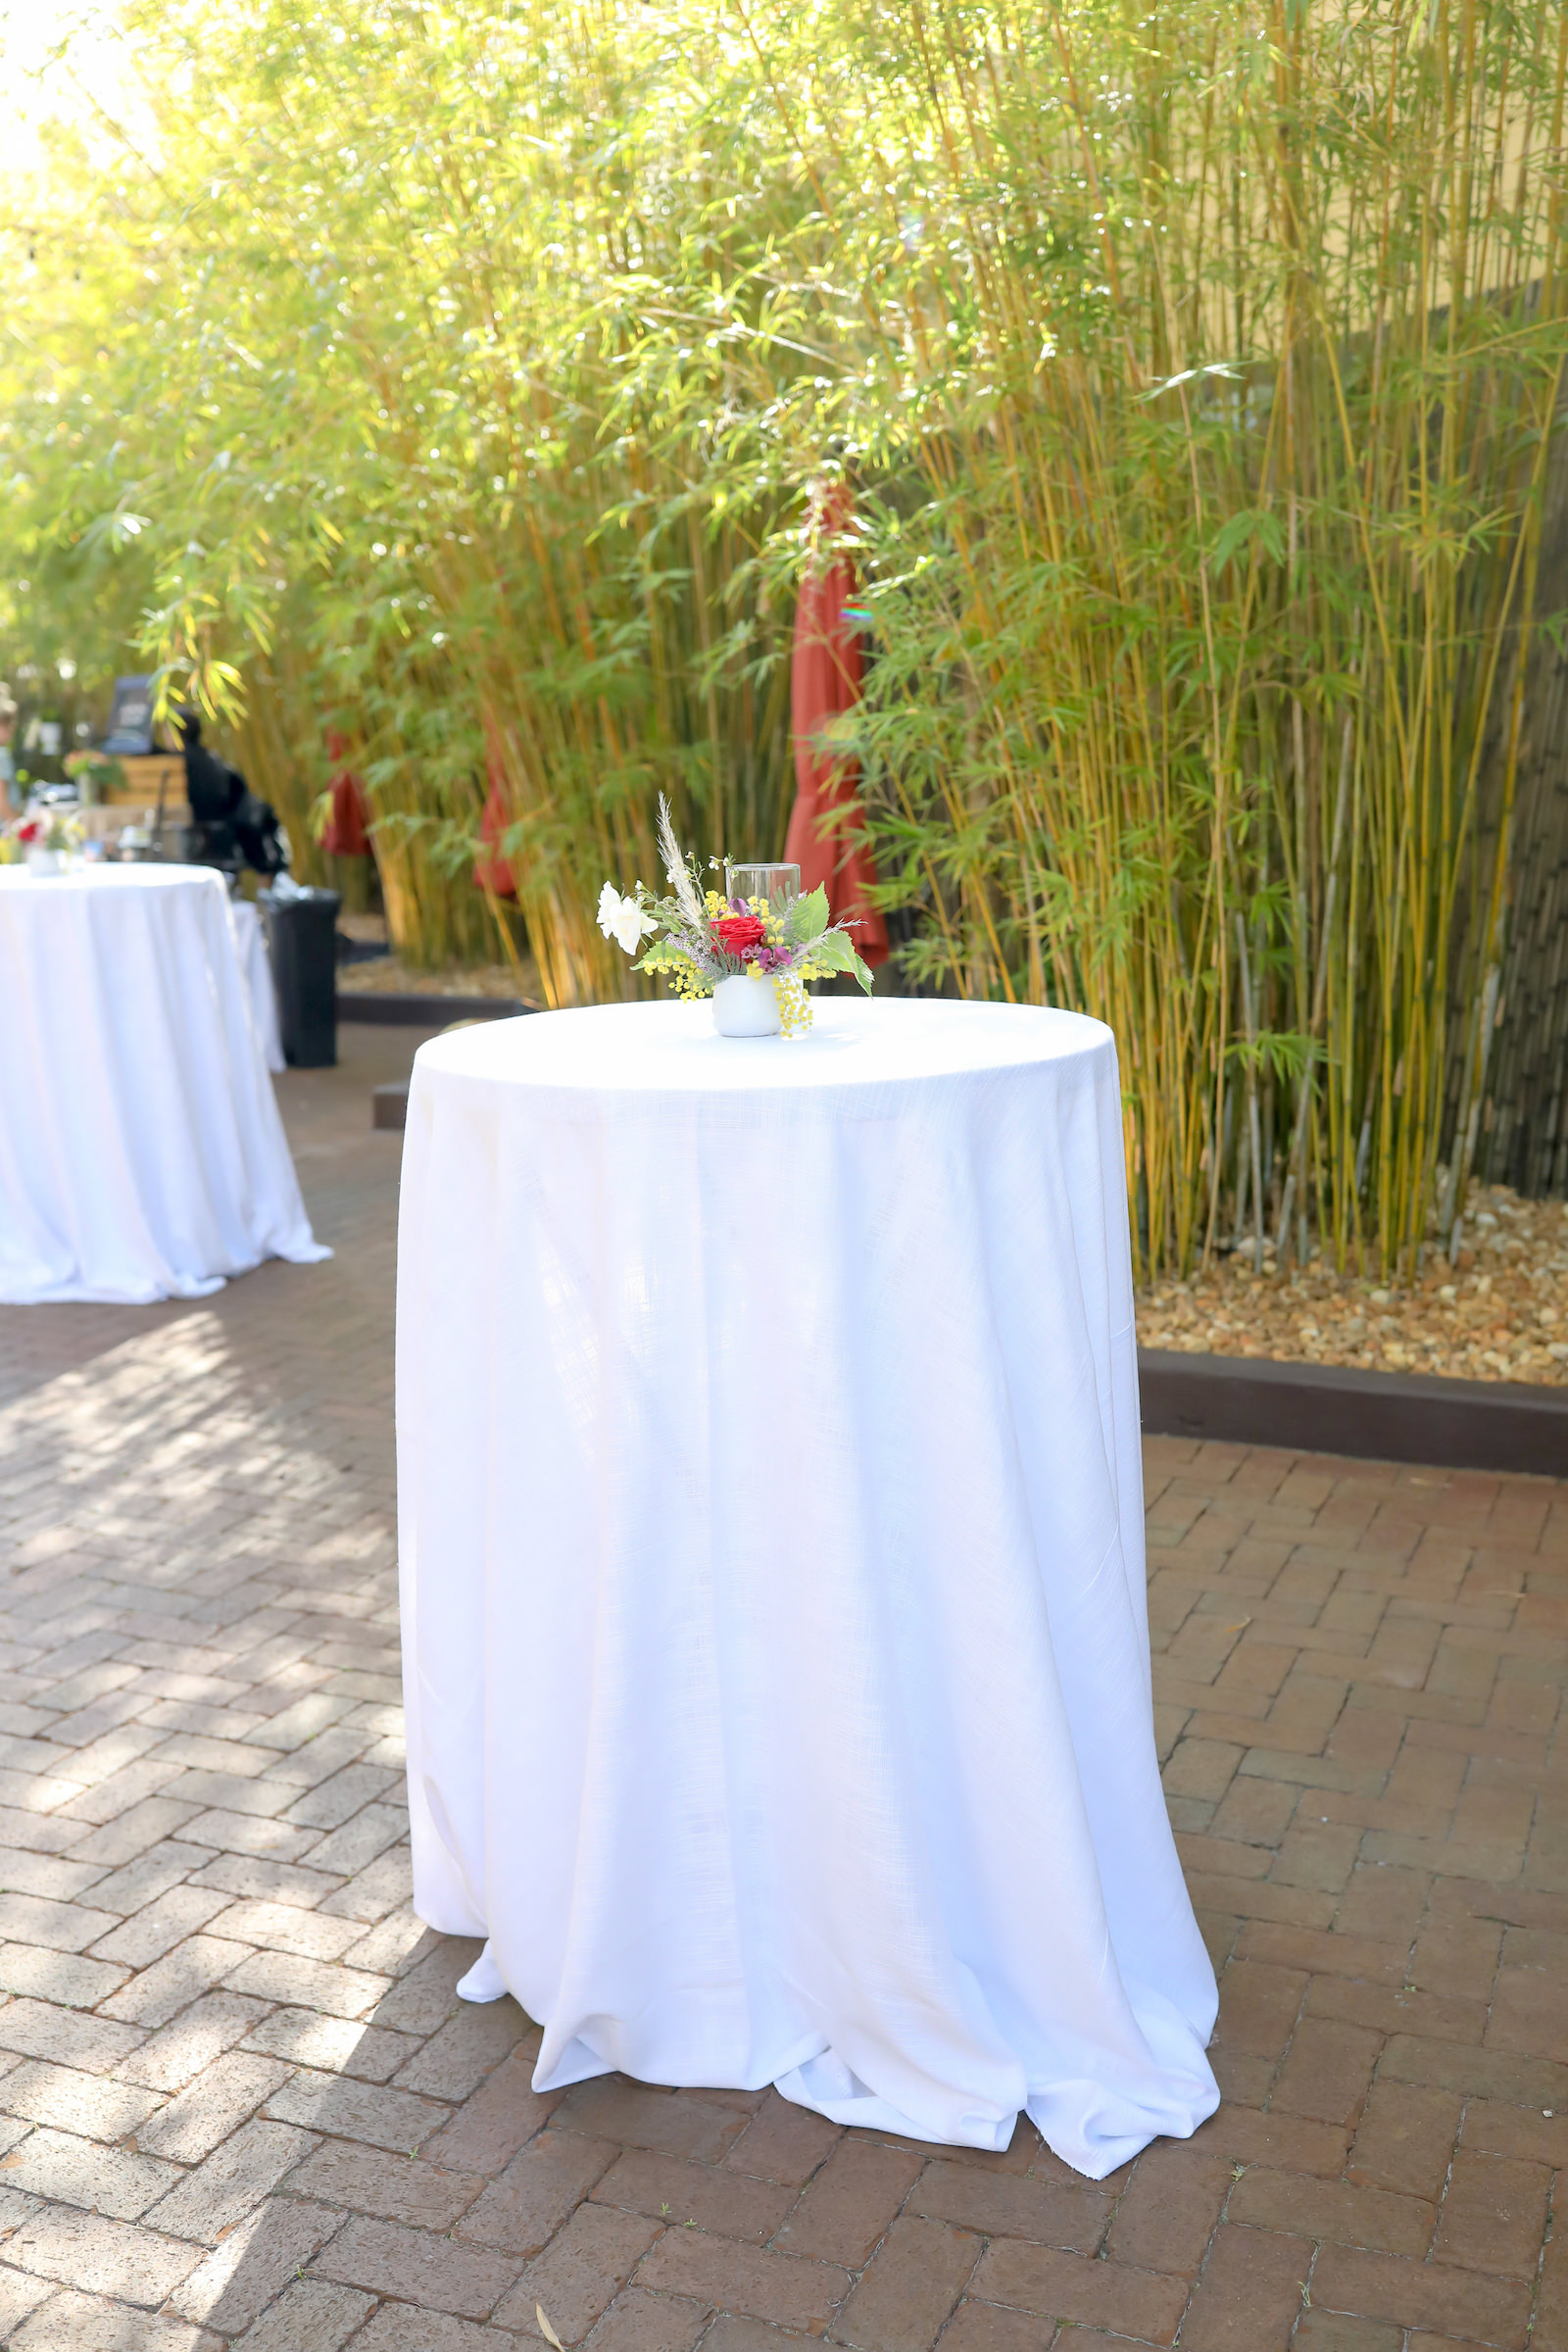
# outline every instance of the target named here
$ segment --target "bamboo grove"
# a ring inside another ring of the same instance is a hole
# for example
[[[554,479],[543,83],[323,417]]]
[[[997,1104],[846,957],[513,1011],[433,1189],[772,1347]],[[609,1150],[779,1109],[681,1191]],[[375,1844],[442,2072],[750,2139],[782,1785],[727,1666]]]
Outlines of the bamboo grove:
[[[107,670],[137,649],[226,718],[308,864],[332,730],[370,788],[393,925],[414,960],[488,955],[515,918],[468,881],[479,810],[493,783],[505,801],[520,919],[556,1004],[625,986],[592,920],[602,876],[653,878],[652,813],[662,791],[703,852],[778,854],[791,791],[787,656],[795,582],[823,553],[827,488],[850,483],[869,682],[843,743],[858,760],[906,986],[1086,1008],[1117,1032],[1140,1269],[1183,1268],[1223,1241],[1403,1273],[1453,1231],[1482,1126],[1510,905],[1510,824],[1533,640],[1562,623],[1537,597],[1543,514],[1563,398],[1566,11],[1461,0],[452,0],[127,4],[156,135],[104,123],[7,230],[13,286],[0,427],[11,652],[67,642]]]

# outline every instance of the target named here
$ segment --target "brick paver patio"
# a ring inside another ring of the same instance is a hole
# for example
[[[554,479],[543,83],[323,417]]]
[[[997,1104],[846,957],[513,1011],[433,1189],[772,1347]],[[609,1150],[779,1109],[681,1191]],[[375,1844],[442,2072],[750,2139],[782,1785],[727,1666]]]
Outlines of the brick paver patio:
[[[1078,2180],[1025,2128],[993,2159],[839,2130],[766,2092],[661,2091],[611,2078],[545,2099],[528,2088],[535,2032],[512,2002],[468,2010],[452,1990],[475,1947],[427,1934],[409,1910],[395,1624],[389,1350],[397,1139],[368,1133],[368,1084],[407,1062],[396,1035],[347,1031],[348,1067],[281,1082],[318,1230],[340,1250],[329,1268],[269,1268],[189,1308],[0,1310],[0,2343],[46,2352],[469,2352],[535,2336],[540,2304],[564,2344],[612,2352],[782,2352],[781,2337],[821,2336],[864,2352],[1081,2352],[1130,2342],[1204,2352],[1425,2352],[1466,2344],[1568,2352],[1568,2253],[1550,2241],[1550,2205],[1568,2150],[1568,1773],[1553,1749],[1568,1645],[1568,1487],[1152,1442],[1148,1448],[1152,1605],[1169,1799],[1224,1987],[1215,2057],[1226,2103],[1190,2144],[1159,2143],[1105,2184]]]

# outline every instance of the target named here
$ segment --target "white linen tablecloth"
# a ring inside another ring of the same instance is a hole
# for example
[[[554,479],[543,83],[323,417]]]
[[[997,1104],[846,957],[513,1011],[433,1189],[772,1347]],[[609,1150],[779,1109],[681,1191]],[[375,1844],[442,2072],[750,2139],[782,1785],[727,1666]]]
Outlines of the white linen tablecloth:
[[[230,899],[229,909],[239,958],[250,995],[252,1012],[267,1068],[276,1075],[287,1067],[280,1037],[276,993],[261,911],[247,901]]]
[[[437,1930],[485,1937],[501,1980],[545,2031],[533,2082],[543,2091],[614,2069],[655,2083],[777,2088],[835,2120],[983,2148],[1005,2147],[1021,2108],[1069,2165],[1102,2178],[1158,2133],[1189,2134],[1219,2099],[1204,2053],[1217,1998],[1166,1822],[1152,1723],[1135,1348],[1117,1062],[1110,1031],[1081,1016],[1022,1007],[825,999],[805,1040],[721,1040],[706,1006],[621,1005],[490,1023],[423,1046],[410,1087],[401,1212],[397,1368],[403,1613],[416,1908]]]
[[[152,865],[86,868],[44,880],[15,866],[0,868],[0,1302],[134,1301],[205,1296],[270,1255],[308,1263],[330,1255],[312,1237],[269,1077],[222,878],[208,868]]]

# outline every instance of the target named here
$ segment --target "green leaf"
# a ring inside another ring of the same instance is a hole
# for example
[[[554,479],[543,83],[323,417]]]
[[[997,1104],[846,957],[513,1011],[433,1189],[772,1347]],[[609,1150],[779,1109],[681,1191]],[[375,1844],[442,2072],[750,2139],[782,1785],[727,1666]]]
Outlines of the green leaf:
[[[791,917],[791,935],[797,944],[818,941],[827,929],[829,914],[827,896],[824,886],[820,886],[796,901]]]
[[[1257,545],[1267,560],[1278,564],[1284,560],[1286,545],[1284,529],[1279,517],[1266,510],[1244,509],[1230,515],[1216,533],[1211,552],[1212,562],[1216,569],[1224,566],[1250,545]]]
[[[695,960],[682,946],[666,938],[653,941],[633,964],[633,970],[657,972],[673,970],[685,965],[696,969]]]
[[[810,961],[819,969],[824,968],[837,972],[851,971],[856,960],[854,949],[846,933],[837,929],[824,932],[812,940]]]

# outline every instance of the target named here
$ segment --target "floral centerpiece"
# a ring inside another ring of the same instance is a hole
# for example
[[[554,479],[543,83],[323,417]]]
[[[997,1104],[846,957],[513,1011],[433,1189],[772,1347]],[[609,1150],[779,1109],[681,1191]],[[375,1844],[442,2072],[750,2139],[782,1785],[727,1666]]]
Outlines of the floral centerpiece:
[[[33,871],[43,874],[59,873],[64,856],[78,846],[84,834],[79,820],[58,808],[45,806],[30,809],[6,827],[6,839],[10,849],[8,863],[20,855]]]
[[[800,1035],[811,1026],[812,1012],[804,983],[847,971],[869,993],[873,976],[856,951],[844,923],[830,924],[825,889],[778,900],[728,898],[714,889],[700,890],[690,862],[675,841],[667,802],[661,797],[659,840],[672,893],[658,898],[640,882],[625,896],[607,880],[597,911],[601,930],[632,955],[649,939],[633,969],[665,975],[683,1001],[714,1000],[715,1025],[725,1035]]]

